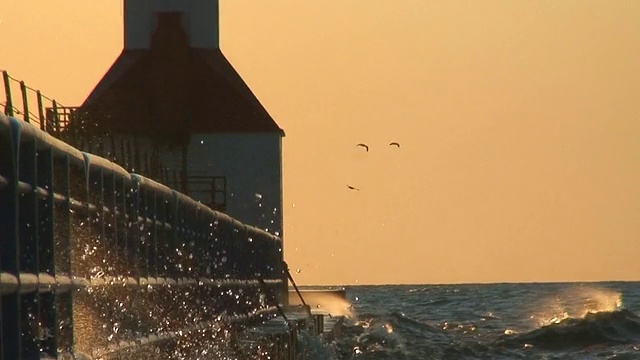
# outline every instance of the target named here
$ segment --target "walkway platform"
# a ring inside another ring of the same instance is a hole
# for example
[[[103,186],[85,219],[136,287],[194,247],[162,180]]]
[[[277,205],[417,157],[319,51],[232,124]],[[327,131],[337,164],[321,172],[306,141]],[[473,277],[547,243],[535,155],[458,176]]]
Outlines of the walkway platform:
[[[281,360],[290,360],[297,359],[301,349],[297,348],[298,333],[303,331],[312,336],[316,336],[323,341],[329,342],[339,336],[341,325],[345,318],[344,316],[334,316],[321,312],[311,311],[310,306],[300,305],[292,305],[283,309],[283,314],[243,331],[238,340],[244,354],[267,355],[272,359]]]

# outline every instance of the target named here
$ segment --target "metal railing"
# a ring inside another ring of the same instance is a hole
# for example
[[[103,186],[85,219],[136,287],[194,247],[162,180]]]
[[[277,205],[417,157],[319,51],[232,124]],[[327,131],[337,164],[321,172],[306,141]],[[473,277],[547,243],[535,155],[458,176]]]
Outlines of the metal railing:
[[[26,122],[80,150],[98,155],[118,164],[130,172],[134,172],[157,180],[165,184],[173,183],[174,188],[180,189],[182,185],[177,169],[170,170],[162,164],[159,154],[139,147],[135,138],[127,137],[119,137],[113,134],[107,137],[97,137],[89,131],[92,127],[90,120],[78,115],[80,107],[65,106],[54,99],[45,95],[41,91],[24,84],[26,83],[13,77],[5,70],[0,70],[4,84],[0,89],[0,111],[9,117],[19,118]],[[225,208],[219,207],[220,211]]]
[[[41,130],[51,134],[60,134],[68,124],[71,117],[76,108],[68,107],[61,104],[54,99],[42,94],[41,91],[26,85],[24,81],[19,80],[9,75],[6,70],[0,70],[2,74],[3,85],[0,89],[0,93],[4,92],[4,96],[0,97],[0,105],[4,114],[10,117],[19,117],[27,123],[31,123],[40,128]],[[35,98],[35,105],[33,102]]]
[[[106,159],[77,149],[46,133],[40,125],[0,114],[0,285],[0,360],[8,360],[53,357],[82,353],[94,358],[123,358],[124,354],[139,358],[151,348],[170,354],[196,352],[229,334],[222,329],[274,316],[286,289],[281,240],[266,232],[243,224],[149,178],[131,173]]]

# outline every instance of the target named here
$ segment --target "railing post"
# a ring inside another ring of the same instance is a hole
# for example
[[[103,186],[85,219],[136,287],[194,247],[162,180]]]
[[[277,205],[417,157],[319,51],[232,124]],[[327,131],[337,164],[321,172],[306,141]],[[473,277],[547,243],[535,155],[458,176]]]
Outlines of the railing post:
[[[50,148],[38,151],[37,162],[37,170],[38,184],[48,192],[48,196],[44,199],[40,199],[38,208],[39,220],[39,272],[51,276],[55,276],[55,256],[54,221],[55,213],[53,179],[53,152]],[[39,320],[41,323],[41,351],[46,354],[57,359],[57,347],[55,333],[55,329],[57,326],[57,320],[55,303],[56,295],[55,289],[48,289],[50,291],[40,294],[40,309]]]
[[[6,141],[4,142],[0,142],[0,176],[3,177],[11,173],[11,169],[7,169],[7,165],[11,164],[11,160],[7,159],[7,157],[11,152],[11,146],[10,142]],[[9,345],[4,345],[4,331],[3,312],[4,314],[3,298],[0,290],[0,360],[4,360],[5,347]],[[6,207],[12,207],[11,202],[5,201],[4,194],[0,188],[0,211],[0,215],[6,214],[6,213],[11,210]],[[4,128],[0,122],[0,138],[8,135],[2,133],[8,130],[5,126]],[[2,280],[3,264],[2,254],[0,254],[0,281]],[[0,224],[0,229],[4,232],[6,225]],[[0,244],[0,250],[4,247]]]
[[[129,138],[127,141],[127,161],[126,163],[129,171],[132,172],[136,172],[135,165],[133,159],[134,159],[132,151],[131,141]]]
[[[5,109],[5,114],[10,117],[14,116],[14,111],[12,99],[11,94],[10,78],[7,72],[8,71],[3,71],[3,76],[5,91],[6,98]]]
[[[54,180],[54,188],[64,199],[61,203],[57,204],[54,211],[55,219],[54,231],[56,260],[55,258],[55,274],[72,278],[71,255],[72,240],[71,237],[71,206],[70,199],[71,195],[70,162],[70,158],[68,154],[64,154],[58,158],[54,158],[54,164],[57,175]],[[73,337],[73,291],[56,294],[56,307],[57,325],[55,328],[55,337],[57,341],[57,348],[64,353],[69,353],[73,351],[73,346],[74,342]]]
[[[19,179],[32,187],[28,192],[20,190],[18,220],[20,237],[19,252],[19,269],[21,273],[38,275],[39,271],[38,257],[39,251],[39,227],[37,185],[37,161],[36,138],[23,138],[19,146]],[[40,327],[39,314],[39,297],[38,290],[20,295],[21,306],[20,313],[22,324],[22,356],[27,359],[39,358],[40,349],[39,338]]]
[[[22,95],[23,109],[23,118],[25,122],[29,123],[30,121],[30,115],[28,105],[27,87],[26,86],[24,82],[25,81],[20,81],[20,87]]]
[[[40,125],[41,130],[46,132],[46,126],[45,128],[46,118],[44,112],[43,99],[40,90],[37,90],[36,94],[37,94],[38,113]]]
[[[190,196],[189,189],[187,170],[188,168],[188,148],[187,144],[183,144],[181,153],[182,157],[182,162],[180,178],[181,178],[181,192],[182,192],[186,195]]]
[[[143,158],[145,165],[144,176],[148,177],[152,177],[151,170],[150,159],[147,151],[145,147]]]
[[[119,164],[123,167],[128,170],[129,169],[127,161],[126,153],[125,148],[124,140],[121,136],[120,141],[120,160]]]
[[[116,179],[116,204],[117,208],[116,225],[116,253],[119,267],[117,269],[118,274],[125,274],[128,267],[127,242],[127,232],[130,225],[127,224],[128,219],[127,212],[127,196],[129,196],[129,192],[127,188],[127,182],[125,178]]]
[[[55,127],[56,133],[59,137],[61,132],[60,123],[58,112],[58,105],[56,101],[54,100],[52,102],[53,112],[53,116]]]
[[[104,240],[107,245],[106,251],[112,264],[116,264],[117,254],[117,214],[116,216],[117,203],[116,174],[105,174],[104,187],[105,206],[110,210],[104,215],[106,216],[105,223],[105,238]],[[112,276],[117,269],[109,268],[105,269],[105,275]]]
[[[4,144],[0,144],[4,147],[0,153],[0,172],[8,181],[7,187],[0,192],[0,234],[2,234],[2,241],[0,241],[0,272],[19,279],[19,221],[18,217],[19,205],[19,191],[18,184],[19,178],[18,155],[20,140],[20,124],[10,119],[6,129],[0,129]],[[22,329],[20,318],[20,298],[19,289],[15,289],[13,293],[2,295],[2,360],[22,359],[22,341],[21,337]]]
[[[177,170],[174,169],[173,172],[173,183],[171,185],[172,188],[178,188],[178,187],[180,183],[178,179]]]
[[[134,152],[133,162],[135,170],[135,172],[139,174],[143,174],[144,170],[142,169],[141,152],[139,146],[138,140],[138,136],[134,136],[133,139],[133,154]]]
[[[136,279],[142,277],[146,277],[146,249],[145,242],[141,240],[141,236],[146,230],[146,215],[143,208],[144,196],[143,190],[140,185],[139,178],[133,175],[132,180],[132,186],[133,190],[132,195],[132,217],[134,224],[132,227],[129,238],[130,242],[129,243],[133,264],[134,272],[130,275]]]
[[[158,223],[159,217],[158,210],[159,212],[157,201],[158,196],[155,191],[152,191],[146,195],[148,200],[147,205],[149,208],[148,213],[150,213],[153,223],[148,233],[149,251],[148,257],[149,261],[148,266],[148,276],[154,278],[158,276],[158,252],[157,245]]]
[[[174,278],[178,278],[178,273],[176,264],[175,259],[175,253],[179,243],[178,240],[178,230],[180,225],[180,217],[178,199],[176,192],[177,191],[173,191],[173,197],[171,213],[172,214],[171,223],[172,228],[168,243],[169,256],[168,259],[170,266],[167,276]]]
[[[168,231],[165,227],[165,223],[168,223],[167,212],[167,205],[165,201],[166,194],[162,193],[159,193],[155,195],[156,201],[155,207],[156,209],[156,219],[160,225],[157,225],[153,234],[153,240],[156,245],[155,273],[153,277],[165,277],[167,265],[166,256],[166,235]]]
[[[128,275],[139,280],[140,274],[140,263],[139,254],[140,250],[139,237],[140,227],[145,225],[138,223],[139,215],[138,211],[139,205],[139,192],[140,190],[133,178],[131,181],[130,190],[127,194],[127,208],[126,210],[129,215],[130,222],[131,224],[127,231],[127,240],[128,266],[129,268]]]

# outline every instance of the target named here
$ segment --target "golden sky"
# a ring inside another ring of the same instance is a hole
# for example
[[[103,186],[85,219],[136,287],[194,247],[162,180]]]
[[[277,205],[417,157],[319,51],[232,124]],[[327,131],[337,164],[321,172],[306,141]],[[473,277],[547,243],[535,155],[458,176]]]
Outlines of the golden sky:
[[[640,1],[594,1],[322,0],[221,0],[221,48],[286,134],[284,148],[285,256],[299,284],[434,283],[531,281],[640,280]],[[122,49],[122,1],[32,0],[0,0],[0,67],[66,105],[80,105]],[[354,146],[362,141],[370,146],[369,154]],[[393,140],[402,144],[399,149],[386,145]],[[347,183],[362,190],[347,190]]]

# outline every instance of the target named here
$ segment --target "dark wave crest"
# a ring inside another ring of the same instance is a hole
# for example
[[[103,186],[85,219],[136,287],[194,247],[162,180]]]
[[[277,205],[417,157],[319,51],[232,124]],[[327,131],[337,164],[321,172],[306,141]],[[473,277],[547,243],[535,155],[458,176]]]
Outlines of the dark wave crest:
[[[340,359],[350,359],[354,357],[361,359],[423,359],[425,355],[429,358],[439,359],[444,354],[452,356],[486,350],[486,348],[476,349],[477,344],[472,344],[468,347],[455,341],[458,334],[410,317],[400,312],[374,314],[370,313],[361,314],[343,326],[342,332],[345,336],[336,344]]]
[[[583,318],[579,319],[569,318],[553,324],[545,326],[527,333],[509,336],[504,336],[497,340],[497,344],[509,347],[533,346],[535,348],[550,350],[562,350],[583,349],[597,346],[601,346],[637,343],[640,339],[640,317],[627,309],[610,312],[589,313]]]

